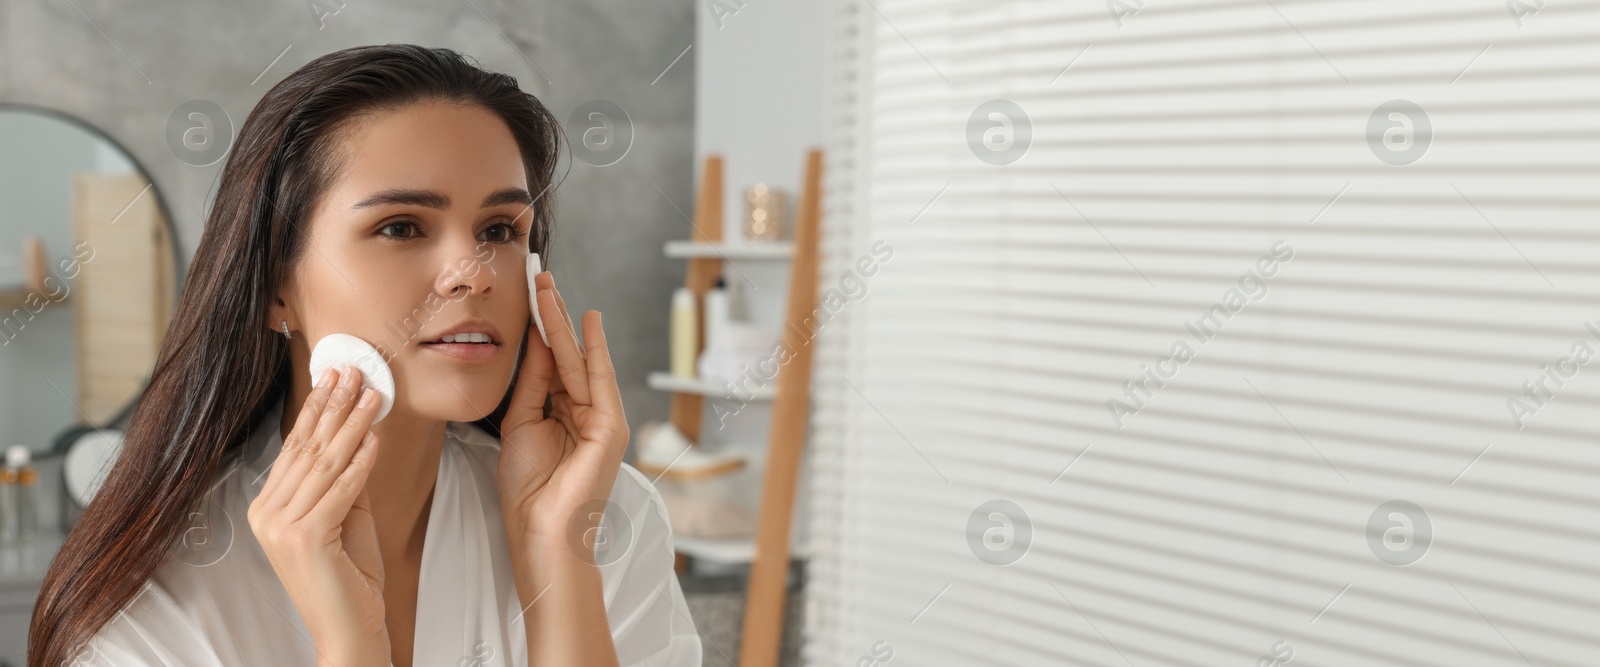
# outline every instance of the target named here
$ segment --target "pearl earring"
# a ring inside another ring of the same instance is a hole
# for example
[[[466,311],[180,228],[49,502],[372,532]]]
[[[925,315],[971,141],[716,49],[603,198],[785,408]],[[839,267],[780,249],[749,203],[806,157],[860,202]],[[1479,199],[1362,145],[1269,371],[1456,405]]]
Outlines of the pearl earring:
[[[281,320],[281,327],[283,335],[287,339],[291,339],[292,337],[286,320]]]

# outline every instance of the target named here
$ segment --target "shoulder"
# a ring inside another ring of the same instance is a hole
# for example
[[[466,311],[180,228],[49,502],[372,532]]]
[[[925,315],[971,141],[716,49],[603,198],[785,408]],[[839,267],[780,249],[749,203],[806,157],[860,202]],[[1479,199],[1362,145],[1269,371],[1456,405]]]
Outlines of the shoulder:
[[[174,664],[207,666],[263,664],[261,656],[275,656],[289,662],[315,660],[310,646],[294,640],[305,630],[302,621],[246,521],[253,471],[243,464],[224,474],[187,518],[166,559],[149,578],[140,592],[96,633],[85,651],[92,658],[81,664],[141,667]]]
[[[311,647],[295,640],[305,628],[246,520],[249,506],[265,481],[265,474],[279,446],[275,418],[255,427],[248,437],[244,456],[218,469],[198,505],[190,510],[164,561],[145,583],[141,591],[94,635],[84,651],[88,665],[229,665],[262,664],[260,656],[278,656],[290,661],[315,660]]]

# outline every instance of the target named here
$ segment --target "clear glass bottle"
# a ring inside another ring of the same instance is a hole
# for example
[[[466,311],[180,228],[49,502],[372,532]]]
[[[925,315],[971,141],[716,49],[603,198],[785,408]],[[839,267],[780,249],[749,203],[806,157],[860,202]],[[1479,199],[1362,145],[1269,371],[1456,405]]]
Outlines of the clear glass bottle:
[[[18,529],[16,520],[15,501],[18,474],[8,466],[0,466],[0,545],[11,545],[17,543]]]
[[[6,450],[5,458],[6,486],[10,492],[10,506],[6,514],[13,543],[28,543],[36,536],[38,527],[38,472],[31,464],[31,451],[24,445],[13,445]]]

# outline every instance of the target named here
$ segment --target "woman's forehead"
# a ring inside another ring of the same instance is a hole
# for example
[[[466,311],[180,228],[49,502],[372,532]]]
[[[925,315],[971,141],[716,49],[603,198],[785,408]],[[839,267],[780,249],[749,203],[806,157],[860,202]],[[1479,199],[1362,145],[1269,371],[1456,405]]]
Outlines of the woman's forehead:
[[[380,192],[394,189],[438,192],[448,197],[452,206],[477,206],[482,198],[507,187],[526,187],[526,175],[516,140],[503,120],[491,111],[479,106],[437,101],[426,101],[367,115],[342,134],[339,150],[343,158],[336,183],[331,184],[329,205],[344,211]]]

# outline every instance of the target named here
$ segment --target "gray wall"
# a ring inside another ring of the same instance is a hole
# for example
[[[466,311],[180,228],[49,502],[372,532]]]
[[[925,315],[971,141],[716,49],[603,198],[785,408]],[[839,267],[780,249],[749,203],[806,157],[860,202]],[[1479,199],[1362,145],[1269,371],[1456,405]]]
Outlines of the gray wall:
[[[173,214],[186,256],[196,247],[222,162],[199,168],[180,161],[165,140],[168,117],[183,102],[202,98],[221,106],[237,128],[265,89],[318,55],[355,45],[400,42],[455,48],[478,59],[485,68],[510,73],[565,121],[578,105],[598,97],[622,106],[633,122],[633,143],[625,158],[604,168],[574,160],[569,176],[556,192],[559,212],[550,267],[561,279],[570,310],[603,310],[630,422],[636,431],[645,418],[665,418],[667,399],[643,385],[648,370],[666,368],[667,305],[672,288],[682,282],[682,263],[662,257],[662,242],[688,236],[688,226],[656,188],[687,212],[692,204],[694,69],[690,56],[671,63],[694,40],[694,10],[689,0],[645,3],[604,0],[425,2],[412,1],[315,0],[336,12],[319,21],[306,3],[208,3],[0,0],[0,102],[36,104],[74,115],[109,134],[146,168]]]

